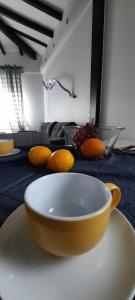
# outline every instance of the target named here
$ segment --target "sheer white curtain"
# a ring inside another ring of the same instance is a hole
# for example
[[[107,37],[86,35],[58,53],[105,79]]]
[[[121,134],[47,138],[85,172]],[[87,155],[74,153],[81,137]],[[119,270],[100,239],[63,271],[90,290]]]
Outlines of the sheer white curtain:
[[[21,77],[22,69],[21,67],[11,66],[1,66],[0,69],[0,132],[14,132],[27,129],[26,122],[24,117],[23,102],[22,86]]]

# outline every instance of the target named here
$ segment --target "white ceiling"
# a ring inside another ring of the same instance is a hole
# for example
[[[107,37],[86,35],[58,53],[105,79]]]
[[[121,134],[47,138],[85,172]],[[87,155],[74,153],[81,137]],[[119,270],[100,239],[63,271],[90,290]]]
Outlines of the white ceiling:
[[[44,13],[28,4],[27,4],[21,0],[0,0],[0,4],[4,4],[6,6],[10,9],[10,8],[17,12],[17,13],[22,15],[40,24],[50,28],[55,31],[59,27],[61,22],[50,16],[45,13]],[[7,17],[1,15],[2,19],[7,23],[14,28],[27,34],[43,42],[48,44],[53,40],[49,37],[40,33],[37,31],[23,25]],[[0,40],[4,48],[6,53],[10,52],[14,52],[18,51],[18,47],[10,40],[0,31]],[[52,4],[61,9],[64,11],[69,3],[72,3],[72,0],[42,0],[42,2],[46,2]],[[45,54],[46,49],[45,47],[40,45],[21,36],[20,36],[23,40],[27,42],[37,53],[41,55]],[[1,52],[0,50],[0,54],[1,56]]]

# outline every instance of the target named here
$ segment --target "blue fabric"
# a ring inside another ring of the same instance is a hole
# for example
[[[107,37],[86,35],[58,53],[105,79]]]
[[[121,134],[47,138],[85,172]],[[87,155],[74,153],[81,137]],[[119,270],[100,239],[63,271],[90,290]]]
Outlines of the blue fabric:
[[[131,223],[135,229],[135,156],[124,154],[117,154],[113,153],[110,157],[100,160],[95,161],[93,160],[83,160],[78,157],[75,162],[72,172],[77,172],[86,174],[91,175],[98,178],[104,182],[112,182],[118,185],[122,192],[122,198],[120,203],[118,207],[121,212],[126,216]],[[25,147],[25,149],[22,149],[20,154],[18,154],[14,157],[0,158],[0,225],[4,222],[9,215],[19,206],[24,202],[24,194],[25,190],[30,183],[40,177],[50,173],[45,167],[38,167],[32,166],[29,162],[27,158],[27,150],[30,148]],[[53,149],[51,150],[59,149],[58,145],[54,147],[49,145]]]
[[[93,160],[83,160],[79,158],[75,160],[74,168],[72,168],[72,172],[77,172],[86,174],[91,175],[98,178],[104,182],[112,182],[118,185],[122,192],[122,198],[120,203],[118,207],[121,212],[126,216],[131,223],[135,229],[135,156],[124,154],[117,154],[113,153],[110,157],[100,160],[95,161]],[[44,167],[38,167],[32,166],[29,162],[27,158],[27,149],[22,149],[21,153],[18,155],[18,159],[12,159],[8,157],[7,161],[1,162],[0,160],[0,225],[4,222],[8,215],[24,202],[24,193],[27,186],[34,180],[49,173],[51,173]],[[55,147],[56,150],[59,147]]]
[[[1,154],[0,159],[0,165],[2,163],[9,162],[20,159],[22,159],[22,158],[27,156],[26,153],[27,152],[21,149],[21,151],[19,153],[15,154],[8,155],[6,156],[2,156]]]

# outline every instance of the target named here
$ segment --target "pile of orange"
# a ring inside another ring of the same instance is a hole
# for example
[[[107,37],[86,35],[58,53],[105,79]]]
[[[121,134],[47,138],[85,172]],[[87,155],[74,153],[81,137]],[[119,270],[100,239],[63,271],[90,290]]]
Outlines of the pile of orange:
[[[44,165],[50,170],[58,172],[65,172],[70,171],[74,164],[74,157],[70,151],[66,149],[60,149],[53,152],[47,147],[43,146],[35,146],[29,150],[28,156],[29,160],[33,165],[38,166],[44,166]],[[81,153],[84,158],[102,158],[105,152],[105,145],[103,141],[97,138],[89,138],[84,141],[84,142],[81,147]]]
[[[52,152],[48,147],[42,146],[35,146],[29,150],[28,156],[29,160],[32,164],[37,166],[46,165],[47,169],[58,172],[66,172],[70,170],[73,167],[74,163],[74,157],[70,151],[65,149],[59,149],[52,153]]]
[[[72,154],[69,150],[64,149],[60,149],[58,150],[57,150],[53,153],[52,154],[49,159],[48,161],[47,168],[51,170],[61,172],[65,172],[69,171],[72,167],[74,163],[74,158]]]
[[[52,152],[48,147],[42,146],[36,146],[32,148],[31,148],[28,153],[28,157],[30,162],[34,165],[40,166],[38,165],[43,165],[47,164],[48,160],[52,153]]]

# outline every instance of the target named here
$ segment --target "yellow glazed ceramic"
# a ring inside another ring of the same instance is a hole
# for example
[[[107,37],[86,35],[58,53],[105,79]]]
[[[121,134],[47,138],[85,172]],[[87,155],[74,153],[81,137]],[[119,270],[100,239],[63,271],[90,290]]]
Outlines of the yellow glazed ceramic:
[[[30,184],[26,190],[24,195],[26,212],[28,224],[32,237],[37,243],[41,247],[45,250],[53,254],[60,256],[69,256],[78,255],[88,251],[96,245],[102,238],[107,228],[111,211],[116,207],[120,200],[121,196],[120,189],[112,183],[105,184],[94,177],[78,173],[56,173],[42,177]]]
[[[4,155],[12,152],[14,148],[14,143],[13,139],[0,139],[0,155]]]

